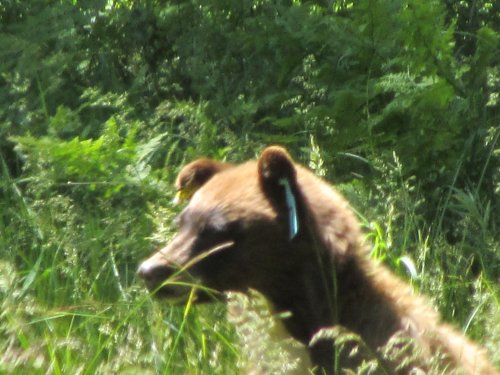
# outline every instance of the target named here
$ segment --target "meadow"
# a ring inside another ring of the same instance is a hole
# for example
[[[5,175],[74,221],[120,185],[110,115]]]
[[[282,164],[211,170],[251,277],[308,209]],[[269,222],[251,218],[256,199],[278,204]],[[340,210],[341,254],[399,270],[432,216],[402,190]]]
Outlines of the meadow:
[[[184,164],[201,156],[238,163],[255,157],[268,144],[282,144],[299,161],[327,180],[348,198],[364,229],[372,255],[410,283],[417,293],[426,294],[445,319],[489,351],[491,359],[500,369],[500,264],[499,207],[500,201],[499,94],[498,1],[335,1],[201,0],[182,2],[111,0],[11,1],[0,3],[0,374],[237,374],[254,359],[255,341],[244,338],[226,318],[226,307],[223,303],[170,305],[153,299],[135,273],[140,262],[174,235],[173,221],[181,208],[172,204],[175,176]],[[249,312],[246,331],[255,332],[269,356],[262,359],[275,374],[286,373],[290,360],[265,340],[270,323],[262,310],[258,317]],[[261,308],[259,299],[244,302]]]

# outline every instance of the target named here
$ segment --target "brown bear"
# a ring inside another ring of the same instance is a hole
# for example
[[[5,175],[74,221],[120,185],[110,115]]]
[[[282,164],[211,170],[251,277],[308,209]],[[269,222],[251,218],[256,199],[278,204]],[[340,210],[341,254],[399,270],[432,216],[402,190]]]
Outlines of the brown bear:
[[[141,264],[138,271],[148,287],[160,296],[186,298],[191,289],[175,280],[193,280],[205,287],[199,288],[198,301],[210,299],[206,287],[216,292],[257,290],[268,299],[276,312],[283,312],[283,323],[290,334],[308,347],[310,358],[317,374],[332,374],[340,369],[355,369],[369,357],[377,359],[380,373],[416,373],[429,370],[428,358],[441,355],[442,373],[473,374],[498,374],[481,350],[449,326],[440,322],[439,317],[422,298],[415,296],[407,285],[380,264],[369,258],[358,223],[346,200],[327,184],[305,168],[294,163],[286,150],[276,145],[265,149],[258,160],[225,168],[213,168],[213,173],[196,192],[178,218],[178,233],[170,243]],[[349,342],[338,345],[336,332],[349,332],[359,338],[361,343]],[[398,355],[383,355],[382,350],[390,344],[409,355],[405,358]],[[418,348],[409,353],[412,346]]]

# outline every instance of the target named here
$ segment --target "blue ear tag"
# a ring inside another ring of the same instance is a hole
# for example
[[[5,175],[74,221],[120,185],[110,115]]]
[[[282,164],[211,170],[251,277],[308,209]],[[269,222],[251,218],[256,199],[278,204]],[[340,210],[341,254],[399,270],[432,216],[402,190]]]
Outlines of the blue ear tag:
[[[297,235],[299,228],[298,217],[297,212],[296,201],[291,189],[288,179],[283,178],[279,180],[279,184],[283,186],[285,190],[286,200],[288,211],[289,217],[290,237],[290,241]]]

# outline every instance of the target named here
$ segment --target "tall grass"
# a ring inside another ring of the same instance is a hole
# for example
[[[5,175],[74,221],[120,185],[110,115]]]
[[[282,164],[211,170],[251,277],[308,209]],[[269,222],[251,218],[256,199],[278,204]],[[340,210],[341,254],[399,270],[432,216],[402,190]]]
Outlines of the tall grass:
[[[153,300],[134,274],[139,260],[152,251],[157,239],[168,240],[170,233],[169,222],[174,214],[166,199],[155,205],[143,205],[139,215],[137,208],[104,201],[82,206],[57,189],[44,196],[28,195],[30,181],[13,180],[2,161],[0,195],[0,374],[237,374],[252,355],[242,350],[234,328],[225,318],[225,308],[223,304],[171,306]],[[418,290],[429,295],[446,319],[487,348],[496,364],[500,366],[500,288],[499,245],[497,233],[486,222],[490,204],[467,192],[455,191],[442,209],[462,216],[460,239],[451,244],[443,231],[432,231],[434,223],[427,224],[419,212],[421,200],[415,181],[401,179],[399,162],[395,159],[381,168],[387,175],[386,183],[368,190],[352,184],[341,187],[361,216],[370,242],[374,245],[372,254],[409,280]],[[286,364],[273,363],[268,368],[286,368]],[[273,356],[262,361],[280,361],[283,357]],[[256,322],[255,330],[267,326]]]
[[[25,182],[12,180],[5,166],[2,170],[0,210],[0,314],[0,373],[17,374],[93,374],[134,373],[157,374],[212,373],[235,373],[238,353],[233,344],[233,328],[224,320],[224,306],[196,306],[171,308],[154,302],[136,278],[135,271],[142,252],[136,249],[144,245],[144,239],[130,239],[139,233],[133,212],[118,209],[105,215],[102,210],[95,207],[77,207],[68,197],[56,194],[42,201],[34,199],[28,202],[18,186]],[[134,258],[120,254],[128,248],[136,248]],[[143,258],[152,250],[150,246],[142,250]]]

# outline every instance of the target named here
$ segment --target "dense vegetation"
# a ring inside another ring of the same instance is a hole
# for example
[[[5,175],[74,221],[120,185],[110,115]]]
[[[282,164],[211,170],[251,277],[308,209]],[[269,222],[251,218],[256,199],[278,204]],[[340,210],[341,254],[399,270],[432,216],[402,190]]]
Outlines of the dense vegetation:
[[[359,212],[374,254],[431,297],[445,318],[488,348],[495,363],[500,366],[500,271],[499,208],[500,63],[499,44],[500,2],[483,0],[408,1],[404,0],[309,1],[221,0],[170,1],[148,0],[2,0],[0,8],[0,372],[12,374],[236,373],[245,360],[232,326],[226,323],[223,305],[169,307],[153,302],[134,274],[139,261],[172,235],[171,220],[179,209],[171,205],[173,178],[183,163],[201,155],[238,162],[255,156],[266,144],[285,144],[294,156],[337,185]]]

